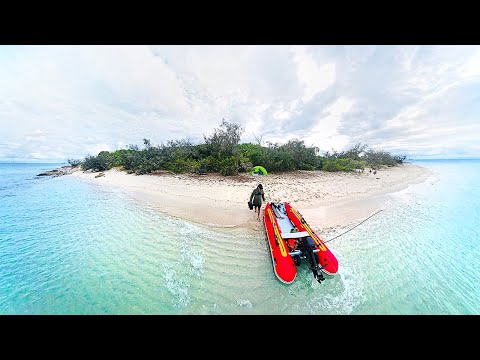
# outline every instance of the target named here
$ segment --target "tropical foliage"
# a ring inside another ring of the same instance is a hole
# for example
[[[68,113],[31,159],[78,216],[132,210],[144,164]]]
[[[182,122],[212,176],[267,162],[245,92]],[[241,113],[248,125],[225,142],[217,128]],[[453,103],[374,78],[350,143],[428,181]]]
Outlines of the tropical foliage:
[[[376,169],[382,166],[394,166],[401,163],[406,159],[405,155],[394,155],[382,150],[375,150],[364,144],[359,143],[344,151],[338,152],[333,149],[320,156],[319,148],[305,145],[304,141],[293,139],[284,144],[276,143],[269,143],[265,146],[251,143],[239,143],[244,130],[240,125],[223,120],[210,136],[204,136],[204,143],[194,145],[189,139],[171,140],[164,144],[153,146],[150,140],[144,139],[142,148],[136,145],[129,145],[127,149],[121,149],[113,152],[103,151],[96,156],[88,155],[83,162],[76,160],[68,160],[72,166],[81,165],[84,170],[103,171],[115,167],[120,167],[130,173],[134,173],[138,175],[150,173],[161,170],[167,170],[176,173],[196,173],[203,174],[209,172],[219,173],[225,176],[235,175],[241,172],[249,172],[255,165],[261,165],[271,172],[302,170],[347,171],[363,170],[366,166]]]

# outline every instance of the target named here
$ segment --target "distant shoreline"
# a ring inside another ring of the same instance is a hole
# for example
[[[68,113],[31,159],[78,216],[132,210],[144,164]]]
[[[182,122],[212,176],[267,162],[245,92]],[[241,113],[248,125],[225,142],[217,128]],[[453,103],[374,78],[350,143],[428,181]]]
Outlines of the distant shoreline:
[[[118,189],[142,203],[154,208],[163,213],[189,221],[215,227],[239,227],[255,230],[262,229],[263,223],[257,221],[253,211],[248,210],[247,202],[251,193],[258,183],[263,183],[267,201],[288,201],[301,212],[313,228],[328,228],[345,225],[357,219],[365,217],[380,206],[379,199],[380,195],[401,190],[411,184],[424,182],[431,174],[430,169],[407,162],[398,166],[384,168],[378,171],[375,175],[367,169],[362,173],[329,172],[319,171],[299,171],[263,176],[253,176],[244,173],[237,176],[224,176],[213,174],[202,175],[190,174],[176,174],[166,171],[155,174],[138,176],[114,169],[103,172],[104,176],[98,177],[99,173],[85,172],[79,169],[70,175],[81,180]]]

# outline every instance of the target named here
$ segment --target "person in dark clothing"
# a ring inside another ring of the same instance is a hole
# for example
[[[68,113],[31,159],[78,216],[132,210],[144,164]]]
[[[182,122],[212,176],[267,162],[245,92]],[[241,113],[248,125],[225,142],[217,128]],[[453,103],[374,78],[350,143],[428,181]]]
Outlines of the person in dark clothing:
[[[264,202],[265,201],[265,197],[262,184],[259,184],[253,191],[251,195],[250,200],[253,204],[255,212],[257,212],[257,220],[260,221],[260,211],[262,204],[262,198]]]

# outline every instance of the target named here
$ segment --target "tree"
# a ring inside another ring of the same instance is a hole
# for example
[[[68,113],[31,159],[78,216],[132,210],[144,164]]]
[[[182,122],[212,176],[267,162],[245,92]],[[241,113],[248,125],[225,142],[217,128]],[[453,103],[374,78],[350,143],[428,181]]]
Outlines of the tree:
[[[204,139],[210,154],[217,165],[216,171],[221,171],[221,163],[228,158],[234,158],[235,166],[238,170],[240,166],[240,154],[238,147],[241,136],[244,130],[240,124],[230,123],[223,119],[219,128],[214,129],[214,133],[209,137],[204,136]],[[228,164],[229,171],[227,171],[230,175],[232,166],[231,161],[229,159]],[[237,169],[234,174],[238,173]]]
[[[257,143],[257,144],[261,146],[263,141],[263,135],[258,136],[253,133],[253,135]]]
[[[91,169],[95,171],[104,171],[110,169],[114,159],[113,155],[107,151],[102,151],[96,156],[87,156],[82,164],[83,169],[86,170]]]
[[[151,148],[151,141],[148,139],[144,138],[143,141],[145,148],[146,150],[147,148],[147,150]]]

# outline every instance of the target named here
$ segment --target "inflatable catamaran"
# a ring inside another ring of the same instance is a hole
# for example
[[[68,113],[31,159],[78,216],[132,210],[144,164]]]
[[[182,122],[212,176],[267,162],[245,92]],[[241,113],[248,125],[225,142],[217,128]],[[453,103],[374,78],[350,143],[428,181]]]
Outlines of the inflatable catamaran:
[[[321,283],[325,279],[324,275],[328,277],[334,276],[338,270],[338,262],[336,258],[321,239],[310,227],[300,213],[291,206],[288,202],[274,203],[266,203],[264,214],[264,223],[274,271],[278,279],[284,283],[289,284],[295,280],[297,271],[296,267],[302,264],[302,259],[307,260],[311,270],[316,280]]]

